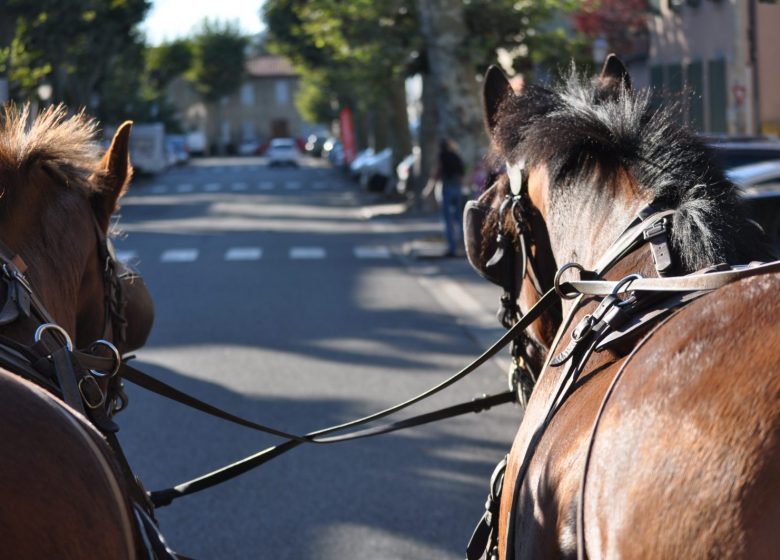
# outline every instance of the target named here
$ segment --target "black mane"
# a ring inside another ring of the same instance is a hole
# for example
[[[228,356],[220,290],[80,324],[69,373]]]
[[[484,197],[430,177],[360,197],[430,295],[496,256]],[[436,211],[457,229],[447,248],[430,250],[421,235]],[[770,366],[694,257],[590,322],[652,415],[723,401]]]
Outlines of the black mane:
[[[523,158],[530,167],[542,163],[547,165],[553,190],[551,214],[554,220],[567,220],[566,214],[597,198],[608,204],[614,195],[605,185],[613,185],[617,173],[626,172],[635,179],[638,188],[660,208],[676,209],[671,230],[671,240],[681,273],[690,272],[721,262],[734,264],[771,258],[771,252],[764,236],[754,224],[747,220],[740,203],[738,189],[726,178],[713,153],[692,131],[679,124],[678,107],[654,108],[649,92],[604,87],[600,82],[584,80],[573,70],[560,86],[552,89],[538,86],[526,86],[520,95],[507,97],[500,108],[493,136],[501,157],[513,161]]]

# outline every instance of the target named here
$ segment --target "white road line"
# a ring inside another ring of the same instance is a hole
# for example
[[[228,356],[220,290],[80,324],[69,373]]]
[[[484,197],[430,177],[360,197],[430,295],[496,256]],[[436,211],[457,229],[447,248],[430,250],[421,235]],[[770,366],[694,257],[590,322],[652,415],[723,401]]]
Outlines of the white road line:
[[[221,184],[217,183],[209,183],[204,186],[204,190],[207,192],[216,192],[220,191],[222,187]]]
[[[300,182],[296,181],[289,181],[284,184],[284,188],[288,190],[295,190],[300,189],[301,185]]]
[[[138,258],[138,254],[137,251],[131,250],[118,250],[115,252],[117,260],[126,263],[130,261]]]
[[[242,182],[236,182],[231,185],[231,190],[234,191],[243,191],[247,190],[247,186],[246,183]]]
[[[289,258],[294,259],[323,259],[326,255],[325,249],[320,247],[292,247],[289,252]]]
[[[364,259],[386,259],[391,257],[391,252],[387,247],[381,246],[359,246],[354,248],[354,254],[357,258]]]
[[[224,256],[225,261],[244,261],[259,260],[262,256],[263,252],[262,248],[254,247],[236,247],[228,249]]]
[[[154,194],[163,194],[168,192],[169,188],[167,185],[155,185],[150,188],[149,192],[153,193]]]
[[[176,187],[176,191],[180,193],[186,193],[191,192],[195,189],[194,188],[192,184],[181,184]]]
[[[274,189],[274,183],[266,181],[265,181],[258,184],[258,188],[261,190],[270,190]]]
[[[171,249],[163,252],[160,258],[160,261],[169,263],[178,262],[192,262],[198,259],[198,249]]]

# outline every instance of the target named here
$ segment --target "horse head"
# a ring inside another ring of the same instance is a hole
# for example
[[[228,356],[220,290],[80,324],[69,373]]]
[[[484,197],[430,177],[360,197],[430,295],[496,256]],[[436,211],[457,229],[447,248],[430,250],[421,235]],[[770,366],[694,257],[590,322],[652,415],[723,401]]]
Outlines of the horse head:
[[[669,218],[669,234],[674,274],[683,274],[722,262],[738,262],[747,253],[763,259],[767,253],[754,227],[745,219],[734,185],[726,179],[710,150],[691,132],[680,125],[673,111],[655,112],[648,91],[634,91],[627,69],[615,55],[608,55],[600,75],[586,82],[573,71],[558,88],[530,85],[515,93],[505,75],[493,66],[486,74],[483,87],[485,123],[497,160],[505,164],[507,172],[467,210],[466,228],[471,240],[466,249],[475,267],[494,282],[505,285],[512,273],[490,261],[502,235],[511,237],[516,251],[525,250],[529,256],[527,269],[518,298],[523,313],[539,298],[540,291],[552,288],[555,271],[566,263],[577,263],[587,270],[596,270],[600,260],[633,219],[647,208],[675,211]],[[648,275],[657,275],[650,253],[644,249],[629,257],[623,267]],[[533,337],[548,347],[561,319],[548,316],[531,330]]]
[[[153,305],[143,282],[137,274],[130,274],[114,259],[109,236],[110,220],[127,188],[132,174],[128,151],[131,123],[126,123],[119,128],[110,147],[101,160],[96,159],[95,124],[80,114],[68,117],[63,106],[47,109],[29,124],[29,109],[7,108],[0,132],[0,183],[2,190],[0,201],[0,219],[3,225],[2,241],[6,246],[7,258],[15,257],[22,266],[32,292],[56,323],[66,330],[77,346],[88,345],[98,339],[113,341],[122,352],[139,347],[145,342],[153,322]],[[32,340],[30,331],[41,321],[21,316],[2,325],[4,333],[23,342]]]

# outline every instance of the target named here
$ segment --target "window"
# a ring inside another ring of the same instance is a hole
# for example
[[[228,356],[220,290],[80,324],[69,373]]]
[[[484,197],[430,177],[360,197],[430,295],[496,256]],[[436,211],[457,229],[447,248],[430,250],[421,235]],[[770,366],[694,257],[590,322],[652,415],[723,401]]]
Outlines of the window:
[[[252,83],[246,83],[241,86],[240,94],[241,104],[244,106],[250,106],[254,105],[254,89]]]
[[[281,80],[277,80],[275,84],[275,93],[276,101],[277,105],[289,105],[289,89],[287,81]]]

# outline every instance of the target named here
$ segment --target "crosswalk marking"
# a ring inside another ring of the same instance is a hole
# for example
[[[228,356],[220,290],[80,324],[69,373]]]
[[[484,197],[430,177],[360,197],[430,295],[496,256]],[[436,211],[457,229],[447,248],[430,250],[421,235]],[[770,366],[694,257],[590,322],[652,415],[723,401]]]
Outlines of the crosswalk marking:
[[[263,181],[265,182],[260,182],[257,187],[261,190],[272,190],[274,187],[274,183],[267,181]]]
[[[301,186],[300,182],[296,181],[288,181],[284,184],[284,188],[288,190],[296,190],[300,188]]]
[[[168,192],[168,188],[170,188],[166,185],[155,185],[150,188],[150,192],[156,194],[163,194]]]
[[[231,190],[234,191],[243,191],[247,190],[247,186],[246,183],[242,182],[236,182],[231,185]]]
[[[224,261],[245,261],[260,260],[265,255],[264,248],[253,246],[228,247],[223,254]],[[198,248],[177,248],[162,251],[158,261],[167,263],[180,262],[194,262],[201,256]],[[363,246],[353,246],[352,251],[353,256],[358,259],[390,259],[393,253],[390,247],[379,245],[365,245]],[[288,249],[288,258],[297,260],[314,259],[324,259],[328,254],[327,248],[316,246],[293,246]],[[116,252],[118,260],[125,262],[138,260],[140,256],[139,251],[134,249],[121,249]],[[337,257],[344,254],[340,251],[336,251]]]
[[[221,184],[217,183],[209,183],[204,186],[204,190],[207,192],[217,192],[221,190]]]
[[[176,191],[180,193],[186,193],[191,192],[195,189],[194,188],[192,184],[181,184],[176,187]]]
[[[160,258],[161,262],[165,262],[169,263],[176,262],[192,262],[198,259],[198,249],[171,249],[163,252]]]
[[[257,247],[235,247],[230,249],[224,254],[224,259],[228,261],[238,261],[259,260],[262,256],[262,249]]]
[[[289,252],[289,257],[292,259],[320,259],[325,258],[326,252],[324,248],[320,247],[292,247]]]
[[[122,250],[114,252],[118,261],[126,263],[132,260],[136,260],[138,257],[137,251],[131,250]]]
[[[390,258],[391,254],[388,248],[383,246],[359,246],[354,248],[354,254],[357,258],[366,259],[385,259]]]

